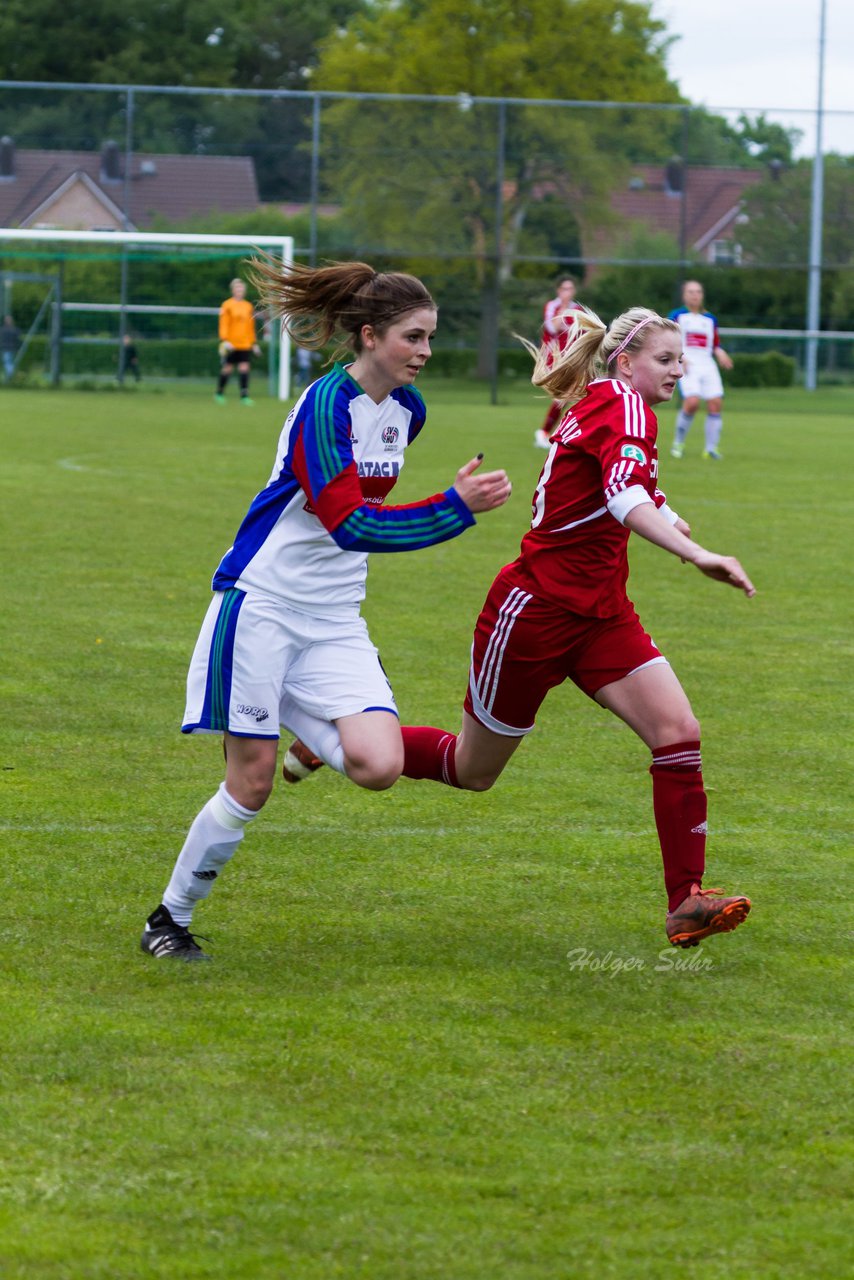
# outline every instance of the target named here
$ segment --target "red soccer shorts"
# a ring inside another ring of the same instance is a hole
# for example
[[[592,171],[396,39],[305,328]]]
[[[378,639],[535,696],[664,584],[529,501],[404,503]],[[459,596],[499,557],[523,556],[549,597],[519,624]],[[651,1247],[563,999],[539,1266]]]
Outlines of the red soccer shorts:
[[[621,679],[643,666],[666,660],[643,628],[630,600],[618,615],[603,619],[580,616],[537,597],[498,574],[475,626],[469,682],[464,706],[468,714],[493,731],[508,736],[520,736],[532,730],[537,712],[548,691],[569,679],[591,698],[603,686]]]

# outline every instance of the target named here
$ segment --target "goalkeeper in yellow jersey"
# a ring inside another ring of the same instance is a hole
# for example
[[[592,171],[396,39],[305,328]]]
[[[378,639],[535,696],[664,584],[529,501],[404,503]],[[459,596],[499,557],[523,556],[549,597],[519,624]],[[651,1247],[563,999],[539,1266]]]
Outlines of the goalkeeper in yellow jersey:
[[[222,303],[219,315],[219,353],[222,360],[215,397],[216,404],[225,404],[225,390],[230,376],[236,367],[238,373],[240,392],[240,403],[246,406],[252,406],[253,402],[249,396],[249,379],[251,355],[260,356],[261,352],[256,340],[254,313],[252,304],[246,300],[246,285],[241,279],[233,279],[230,285],[231,296]]]

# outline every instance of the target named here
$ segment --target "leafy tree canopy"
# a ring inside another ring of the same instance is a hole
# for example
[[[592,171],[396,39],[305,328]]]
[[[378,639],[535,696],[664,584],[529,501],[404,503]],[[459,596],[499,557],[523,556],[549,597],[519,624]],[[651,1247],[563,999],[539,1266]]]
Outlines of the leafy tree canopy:
[[[740,238],[746,254],[750,259],[781,267],[806,266],[808,259],[812,174],[812,161],[802,160],[790,167],[781,169],[748,192],[745,201],[747,221],[740,229]],[[828,154],[824,159],[823,259],[826,268],[851,267],[854,263],[854,158]]]
[[[5,0],[0,10],[0,78],[22,80],[276,88],[304,88],[319,40],[361,7],[362,0],[241,0],[225,6],[216,0],[163,0],[155,5],[148,0],[88,0],[85,6],[68,5],[67,0]]]
[[[669,43],[663,23],[652,17],[650,4],[627,0],[378,0],[352,17],[345,29],[326,38],[317,84],[325,88],[392,92],[628,101],[678,101],[678,93],[666,74],[665,53]]]

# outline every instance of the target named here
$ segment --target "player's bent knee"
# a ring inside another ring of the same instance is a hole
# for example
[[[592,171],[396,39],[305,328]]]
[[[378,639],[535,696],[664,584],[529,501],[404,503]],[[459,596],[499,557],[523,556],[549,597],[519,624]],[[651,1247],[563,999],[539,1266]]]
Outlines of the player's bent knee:
[[[237,802],[247,808],[257,811],[262,808],[270,796],[273,785],[273,777],[263,776],[244,776],[237,782],[228,779],[226,786]]]
[[[458,766],[456,784],[459,789],[475,792],[486,792],[494,786],[500,774],[499,772],[487,773],[468,772]]]
[[[485,792],[491,789],[497,780],[497,777],[490,775],[468,779],[463,783],[459,784],[467,790],[475,792]]]
[[[400,778],[403,767],[403,749],[382,757],[363,757],[345,756],[345,772],[349,779],[359,786],[369,790],[380,791],[388,789]]]
[[[659,732],[660,745],[679,742],[692,742],[700,740],[701,734],[701,728],[698,720],[690,713],[679,717],[675,717],[663,727],[663,732]]]
[[[400,777],[402,770],[392,766],[385,768],[361,768],[347,769],[347,774],[351,781],[362,788],[377,791],[381,791],[391,788]]]

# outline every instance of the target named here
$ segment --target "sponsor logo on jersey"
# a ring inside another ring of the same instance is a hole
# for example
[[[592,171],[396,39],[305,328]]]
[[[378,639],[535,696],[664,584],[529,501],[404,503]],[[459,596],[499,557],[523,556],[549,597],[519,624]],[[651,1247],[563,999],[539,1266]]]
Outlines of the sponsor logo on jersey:
[[[358,474],[360,478],[370,478],[374,477],[389,478],[395,478],[399,475],[400,465],[397,461],[385,460],[377,461],[363,460],[358,462]],[[391,428],[396,431],[396,428]]]
[[[633,460],[643,464],[647,461],[646,456],[643,451],[639,446],[632,444],[624,444],[621,449],[621,457]]]
[[[399,428],[393,425],[387,425],[382,432],[382,442],[387,445],[392,445],[396,444],[399,438]]]
[[[245,704],[239,704],[236,708],[237,714],[243,714],[251,716],[259,723],[269,719],[269,713],[268,709],[263,707]]]

